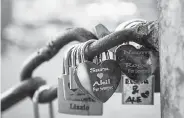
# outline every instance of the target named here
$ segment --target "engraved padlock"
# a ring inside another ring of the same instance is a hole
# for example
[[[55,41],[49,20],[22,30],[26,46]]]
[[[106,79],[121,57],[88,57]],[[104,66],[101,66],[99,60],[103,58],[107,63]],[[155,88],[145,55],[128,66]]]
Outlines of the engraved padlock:
[[[155,83],[155,79],[154,75],[151,75],[150,70],[150,66],[147,66],[147,62],[149,58],[149,52],[151,51],[145,48],[139,49],[135,47],[136,46],[131,43],[129,44],[125,44],[118,46],[116,50],[116,54],[117,58],[116,59],[121,66],[122,72],[122,104],[145,105],[153,105],[154,103],[154,95]],[[143,80],[138,83],[137,81],[134,80]]]
[[[77,70],[78,80],[76,80],[77,83],[80,88],[86,93],[90,94],[92,98],[93,98],[103,103],[105,102],[112,96],[116,89],[119,83],[121,72],[120,68],[118,64],[115,60],[110,60],[110,59],[103,61],[102,62],[103,58],[100,54],[98,58],[100,62],[100,64],[96,64],[86,59],[85,58],[84,50],[90,45],[88,44],[93,42],[94,41],[90,41],[90,42],[88,42],[82,46],[80,55],[82,59],[82,62],[78,65]],[[107,55],[106,60],[108,57]]]

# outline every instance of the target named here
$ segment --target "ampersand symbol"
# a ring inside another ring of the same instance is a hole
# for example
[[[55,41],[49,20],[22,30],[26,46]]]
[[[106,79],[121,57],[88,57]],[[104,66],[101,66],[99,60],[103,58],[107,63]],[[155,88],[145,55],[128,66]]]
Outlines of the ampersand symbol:
[[[135,85],[134,84],[132,94],[135,94],[139,92],[138,87],[139,86]]]

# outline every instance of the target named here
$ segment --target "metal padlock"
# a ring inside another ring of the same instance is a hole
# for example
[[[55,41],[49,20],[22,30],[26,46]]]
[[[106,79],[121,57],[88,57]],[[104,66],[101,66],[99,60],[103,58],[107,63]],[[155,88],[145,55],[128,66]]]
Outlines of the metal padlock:
[[[110,32],[104,25],[100,24],[99,23],[96,27],[95,25],[95,33],[98,38],[101,38],[109,34],[110,34]],[[111,48],[109,52],[108,50],[108,55],[107,55],[109,59],[111,59],[115,60],[116,58],[114,50],[113,52],[113,47],[112,50]],[[118,88],[117,86],[116,93],[121,93],[122,91],[122,81],[121,79]],[[95,57],[97,58],[98,61],[97,64],[99,63],[100,55]]]
[[[126,76],[122,71],[122,104],[139,105],[153,105],[154,103],[154,97],[155,83],[155,79],[154,75],[149,74],[148,78],[145,78],[147,79],[143,81],[138,83],[128,77],[129,74],[132,74],[137,80],[137,78],[141,80],[141,77],[143,77],[138,75],[141,74],[147,74],[146,71],[150,69],[145,68],[143,68],[147,66],[131,66],[130,68],[130,65],[143,65],[142,62],[145,62],[150,51],[145,49],[146,50],[139,50],[138,47],[130,43],[132,45],[127,45],[125,44],[118,46],[116,50],[119,53],[116,53],[118,63],[125,69],[122,70],[128,70],[128,72]],[[134,61],[130,61],[131,59],[136,61],[138,63],[134,63]],[[126,53],[126,57],[125,55]],[[134,75],[135,73],[135,77]],[[130,52],[132,53],[129,53]]]
[[[88,96],[88,95],[83,93],[80,89],[78,89],[74,91],[70,90],[68,85],[69,81],[69,73],[65,73],[70,71],[66,71],[64,70],[69,70],[68,68],[70,67],[68,66],[64,66],[66,62],[68,63],[68,61],[65,61],[64,59],[63,64],[63,73],[61,77],[59,78],[58,79],[58,104],[59,112],[61,113],[77,115],[102,115],[103,111],[103,104],[100,103],[95,101]],[[66,98],[68,99],[65,99]]]
[[[39,109],[39,105],[38,107],[39,102],[38,104],[39,96],[43,91],[48,90],[49,90],[50,87],[45,85],[43,86],[42,86],[37,90],[36,91],[33,96],[32,101],[33,99],[34,113],[35,118],[40,118]],[[49,102],[49,116],[50,118],[54,118],[53,106],[52,102]]]
[[[74,54],[77,47],[77,45],[74,45],[76,46],[70,48],[66,54],[63,60],[64,64],[63,70],[69,70],[64,72],[66,73],[63,74],[64,77],[63,82],[63,87],[65,100],[78,101],[85,99],[91,100],[92,101],[92,99],[90,99],[88,95],[83,93],[78,87],[77,84],[75,88],[76,89],[70,89],[72,83],[72,88],[75,83],[76,85],[75,80],[76,76],[77,77],[74,73],[75,73],[75,69],[76,61],[75,63],[76,59],[75,54]]]
[[[130,20],[126,22],[124,22],[118,26],[115,30],[115,32],[118,31],[128,28],[130,28],[136,26],[136,24],[146,22],[145,20],[141,19],[133,19],[135,20]],[[116,91],[116,93],[122,93],[123,83],[123,79],[121,79],[121,81]],[[116,59],[116,54],[115,53],[118,46],[115,47],[110,50],[112,50],[114,59]],[[120,45],[122,45],[129,44],[129,42],[125,43]],[[136,43],[130,42],[131,45],[133,43],[135,46],[135,44]],[[124,75],[122,72],[122,77]]]

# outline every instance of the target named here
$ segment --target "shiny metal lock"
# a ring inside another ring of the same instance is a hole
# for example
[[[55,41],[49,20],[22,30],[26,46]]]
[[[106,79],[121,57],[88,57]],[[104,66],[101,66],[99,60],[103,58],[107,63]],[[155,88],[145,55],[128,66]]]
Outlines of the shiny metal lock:
[[[73,89],[71,91],[70,86],[69,76],[70,74],[69,66],[71,62],[68,60],[71,55],[69,54],[71,53],[73,48],[71,48],[70,52],[67,53],[63,61],[63,62],[65,66],[63,66],[64,72],[63,70],[63,75],[59,78],[58,79],[58,106],[59,110],[57,110],[61,113],[67,114],[80,115],[102,115],[103,107],[100,103],[95,101],[88,96],[88,95],[83,93],[79,88]],[[75,53],[74,51],[73,53]]]
[[[50,87],[45,85],[41,86],[38,90],[37,89],[33,96],[32,101],[33,99],[34,113],[35,118],[40,118],[39,109],[39,105],[38,107],[39,101],[38,103],[39,97],[39,96],[43,91],[48,90],[49,90]],[[49,102],[49,118],[54,118],[54,115],[53,106],[52,102]]]

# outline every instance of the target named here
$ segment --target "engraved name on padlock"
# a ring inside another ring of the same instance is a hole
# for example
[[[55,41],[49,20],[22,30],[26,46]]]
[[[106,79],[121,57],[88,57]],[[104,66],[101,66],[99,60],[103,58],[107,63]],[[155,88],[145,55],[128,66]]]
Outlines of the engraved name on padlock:
[[[84,51],[89,42],[82,48],[81,54],[83,61],[83,62],[79,64],[77,68],[77,72],[78,80],[76,80],[77,83],[80,88],[86,93],[90,94],[91,96],[92,97],[104,103],[105,102],[112,96],[116,89],[119,83],[119,81],[121,78],[121,72],[120,67],[116,61],[114,60],[108,59],[110,58],[108,54],[110,53],[107,53],[108,56],[107,56],[105,61],[101,61],[98,65],[90,61],[84,59]],[[99,56],[99,60],[103,60],[103,56]],[[84,74],[81,74],[82,73]]]
[[[59,85],[58,90],[58,111],[61,113],[75,115],[102,115],[103,111],[103,105],[101,103],[97,102],[86,102],[86,100],[82,101],[75,101],[65,100],[64,96],[63,85],[63,79],[64,77],[60,78],[58,80]]]
[[[134,82],[134,81],[128,78],[127,76],[123,75],[122,76],[122,86],[123,84],[122,93],[122,104],[137,105],[153,105],[154,103],[154,90],[155,80],[154,76],[152,76],[140,83],[139,84]]]

